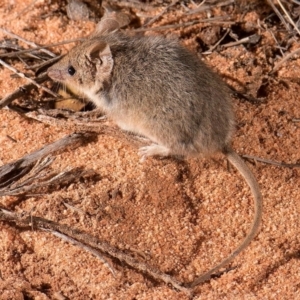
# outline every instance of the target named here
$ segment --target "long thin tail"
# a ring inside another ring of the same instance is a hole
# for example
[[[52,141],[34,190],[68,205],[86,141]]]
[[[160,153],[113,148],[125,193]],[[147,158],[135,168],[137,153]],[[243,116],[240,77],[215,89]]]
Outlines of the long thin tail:
[[[244,178],[251,190],[251,192],[254,198],[254,218],[250,229],[247,235],[241,244],[226,258],[217,265],[208,271],[197,278],[192,282],[187,285],[192,288],[205,281],[210,279],[211,275],[221,268],[228,264],[230,262],[241,252],[249,245],[252,240],[256,235],[259,229],[262,217],[262,197],[259,186],[253,174],[241,157],[231,149],[229,148],[223,151],[229,161],[240,173]]]

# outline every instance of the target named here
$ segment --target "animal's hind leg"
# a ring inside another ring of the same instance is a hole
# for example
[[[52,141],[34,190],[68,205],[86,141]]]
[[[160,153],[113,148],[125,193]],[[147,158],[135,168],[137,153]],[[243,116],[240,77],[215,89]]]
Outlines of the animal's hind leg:
[[[138,153],[141,158],[142,162],[146,157],[153,156],[169,156],[171,152],[170,153],[170,149],[162,145],[156,144],[150,144],[152,145],[142,147],[140,148],[139,149]]]
[[[140,155],[142,162],[146,157],[151,156],[158,156],[163,157],[170,156],[175,157],[179,159],[183,159],[184,157],[193,156],[199,155],[199,152],[193,144],[179,143],[174,146],[167,147],[163,145],[153,143],[153,144],[139,148],[138,154]]]

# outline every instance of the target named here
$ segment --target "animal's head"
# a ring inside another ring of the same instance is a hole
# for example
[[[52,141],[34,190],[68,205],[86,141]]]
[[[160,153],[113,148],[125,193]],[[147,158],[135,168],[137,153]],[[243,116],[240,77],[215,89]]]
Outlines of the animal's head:
[[[113,66],[113,57],[109,45],[102,41],[96,38],[89,40],[87,40],[80,45],[74,48],[58,62],[48,69],[48,74],[50,78],[67,86],[73,91],[77,91],[83,93],[87,90],[93,90],[101,87],[102,83],[110,78]]]
[[[48,74],[50,78],[65,85],[76,93],[85,93],[87,90],[95,92],[100,89],[104,81],[108,80],[111,74],[113,66],[113,58],[109,45],[102,40],[101,36],[113,33],[119,29],[120,25],[115,19],[114,15],[109,15],[101,20],[98,24],[94,32],[81,44],[75,47],[58,62],[48,69]]]

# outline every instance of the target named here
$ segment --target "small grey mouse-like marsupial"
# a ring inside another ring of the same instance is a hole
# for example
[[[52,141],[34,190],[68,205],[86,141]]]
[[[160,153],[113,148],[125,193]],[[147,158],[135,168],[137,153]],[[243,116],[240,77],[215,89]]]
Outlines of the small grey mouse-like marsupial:
[[[216,74],[194,55],[176,41],[156,36],[141,37],[131,36],[119,32],[119,23],[113,18],[108,17],[101,20],[94,33],[79,45],[74,48],[59,61],[48,69],[48,75],[54,80],[66,85],[74,92],[87,98],[103,111],[122,129],[142,135],[150,139],[154,143],[139,149],[139,154],[143,157],[156,155],[161,156],[167,156],[171,155],[189,157],[200,155],[207,156],[217,152],[222,152],[230,162],[243,176],[250,188],[254,198],[255,208],[254,219],[249,232],[240,245],[226,258],[217,265],[194,280],[189,286],[193,287],[209,279],[211,275],[229,262],[247,247],[258,231],[261,220],[262,208],[262,198],[258,184],[252,173],[245,163],[232,149],[230,143],[234,127],[234,117],[230,100],[229,89]]]

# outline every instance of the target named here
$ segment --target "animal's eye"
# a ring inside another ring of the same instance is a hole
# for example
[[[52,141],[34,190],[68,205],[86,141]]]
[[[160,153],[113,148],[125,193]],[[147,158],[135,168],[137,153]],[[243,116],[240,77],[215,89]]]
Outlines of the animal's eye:
[[[73,66],[69,66],[68,68],[68,72],[72,77],[76,72],[76,71]]]

